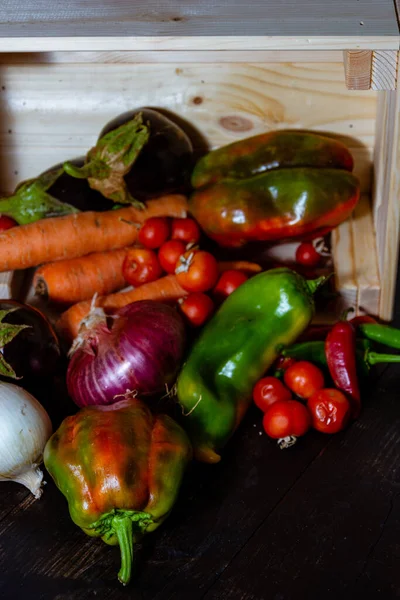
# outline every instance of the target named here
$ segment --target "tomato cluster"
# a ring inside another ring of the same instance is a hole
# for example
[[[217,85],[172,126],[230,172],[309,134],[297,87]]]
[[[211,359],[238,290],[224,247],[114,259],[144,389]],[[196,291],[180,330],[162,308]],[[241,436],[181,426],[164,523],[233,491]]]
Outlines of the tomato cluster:
[[[232,269],[221,273],[216,259],[211,253],[200,249],[198,245],[201,238],[201,232],[196,220],[189,218],[177,218],[153,217],[145,221],[138,234],[139,247],[134,247],[127,251],[122,268],[124,278],[129,285],[137,286],[154,281],[166,274],[174,274],[179,284],[188,294],[180,300],[179,307],[188,323],[196,328],[203,325],[215,311],[216,306],[222,302],[238,287],[248,279],[247,275],[241,271]]]
[[[297,438],[306,434],[311,427],[320,432],[331,434],[339,432],[347,426],[351,413],[351,406],[347,396],[337,389],[325,387],[325,380],[323,372],[319,368],[309,361],[295,361],[291,358],[288,362],[280,361],[278,368],[283,374],[283,381],[275,376],[266,376],[257,382],[253,390],[253,399],[256,405],[264,412],[263,421],[263,428],[269,437],[277,439],[281,448],[286,448],[293,444]]]

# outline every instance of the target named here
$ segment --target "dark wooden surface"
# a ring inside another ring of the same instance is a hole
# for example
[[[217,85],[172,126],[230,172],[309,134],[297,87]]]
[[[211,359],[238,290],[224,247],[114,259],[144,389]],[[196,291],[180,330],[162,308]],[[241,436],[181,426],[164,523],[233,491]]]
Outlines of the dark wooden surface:
[[[364,396],[364,409],[361,419],[345,432],[334,436],[310,433],[289,451],[279,451],[273,442],[261,434],[260,412],[252,410],[226,449],[222,463],[214,466],[194,465],[187,476],[174,512],[161,528],[136,548],[136,574],[132,583],[124,589],[116,580],[119,563],[119,550],[87,536],[70,522],[65,499],[49,481],[41,501],[34,501],[21,485],[0,482],[0,599],[80,600],[92,598],[146,600],[270,600],[392,599],[400,597],[400,425],[400,367],[392,364],[376,374]],[[400,298],[394,323],[400,325]]]

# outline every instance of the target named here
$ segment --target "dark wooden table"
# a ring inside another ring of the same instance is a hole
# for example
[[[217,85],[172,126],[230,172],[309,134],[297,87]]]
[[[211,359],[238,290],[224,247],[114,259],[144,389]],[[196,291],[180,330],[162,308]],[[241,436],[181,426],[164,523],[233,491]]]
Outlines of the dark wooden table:
[[[119,549],[106,546],[102,541],[89,538],[70,521],[65,499],[49,480],[41,501],[34,501],[21,485],[0,482],[0,599],[80,600],[92,598],[146,600],[271,600],[390,599],[400,597],[400,366],[390,365],[376,374],[365,396],[362,417],[345,432],[331,437],[311,432],[290,450],[282,451],[261,432],[260,412],[252,410],[226,450],[223,461],[216,466],[194,465],[187,476],[176,508],[164,525],[136,548],[136,574],[133,582],[124,589],[116,580],[119,563]],[[397,312],[394,323],[400,326],[400,296],[398,292]]]

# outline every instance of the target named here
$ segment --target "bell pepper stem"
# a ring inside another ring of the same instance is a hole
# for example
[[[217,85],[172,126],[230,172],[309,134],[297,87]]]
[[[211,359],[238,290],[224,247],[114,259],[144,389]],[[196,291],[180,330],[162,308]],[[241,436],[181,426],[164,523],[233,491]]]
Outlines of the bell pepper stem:
[[[306,282],[305,282],[310,294],[312,294],[312,295],[321,287],[332,277],[333,273],[332,273],[328,275],[324,275],[316,279],[310,280],[306,280]]]
[[[118,576],[119,581],[124,585],[129,583],[131,576],[133,557],[133,530],[132,521],[129,516],[122,516],[116,515],[112,521],[112,527],[116,535],[119,544],[121,555],[121,567]]]

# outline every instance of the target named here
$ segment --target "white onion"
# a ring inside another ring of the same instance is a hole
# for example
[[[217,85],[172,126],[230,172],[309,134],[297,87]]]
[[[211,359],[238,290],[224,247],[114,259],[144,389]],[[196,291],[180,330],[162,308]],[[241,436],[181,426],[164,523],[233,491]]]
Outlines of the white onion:
[[[40,403],[30,394],[22,388],[13,384],[0,382],[0,481],[14,481],[25,485],[37,499],[41,496],[43,475],[42,471],[38,468],[42,461],[43,451],[46,443],[52,433],[52,424],[46,411]]]

